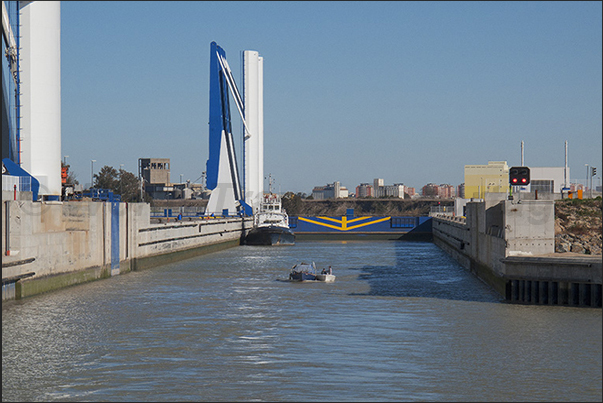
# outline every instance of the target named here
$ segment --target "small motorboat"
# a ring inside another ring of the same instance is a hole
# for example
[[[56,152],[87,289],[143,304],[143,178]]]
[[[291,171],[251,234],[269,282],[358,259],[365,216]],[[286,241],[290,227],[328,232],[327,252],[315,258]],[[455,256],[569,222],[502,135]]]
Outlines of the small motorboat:
[[[316,275],[316,280],[320,281],[329,282],[334,282],[336,277],[336,276],[332,274],[332,269],[330,265],[327,269],[322,269],[321,273],[317,274]]]
[[[317,277],[315,263],[308,263],[302,262],[302,263],[294,265],[291,270],[289,276],[289,280],[294,281],[316,281]]]

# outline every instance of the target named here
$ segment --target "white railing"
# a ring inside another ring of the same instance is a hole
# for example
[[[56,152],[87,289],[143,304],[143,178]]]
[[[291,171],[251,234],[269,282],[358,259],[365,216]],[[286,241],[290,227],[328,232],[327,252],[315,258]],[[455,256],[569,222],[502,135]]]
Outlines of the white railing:
[[[31,178],[26,176],[22,176],[2,175],[2,191],[13,191],[16,184],[16,191],[31,191]]]
[[[438,214],[441,214],[453,216],[454,214],[454,206],[431,206],[429,216],[433,217],[434,216]]]

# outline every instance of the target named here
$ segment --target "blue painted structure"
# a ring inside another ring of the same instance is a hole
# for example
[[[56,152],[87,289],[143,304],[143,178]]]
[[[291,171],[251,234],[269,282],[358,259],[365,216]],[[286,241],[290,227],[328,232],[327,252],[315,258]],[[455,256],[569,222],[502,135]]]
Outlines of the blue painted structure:
[[[218,178],[220,166],[222,139],[224,137],[230,176],[235,198],[240,204],[244,215],[252,215],[252,208],[244,200],[243,192],[241,188],[232,131],[229,96],[229,86],[236,98],[237,106],[242,108],[242,103],[232,75],[226,63],[226,52],[213,41],[210,46],[210,93],[209,128],[209,157],[206,164],[206,187],[213,191],[218,185]]]
[[[212,191],[218,184],[219,163],[222,134],[224,132],[232,137],[229,99],[227,85],[218,59],[218,55],[226,57],[225,51],[214,42],[212,42],[210,56],[210,82],[209,129],[209,157],[206,164],[206,187]]]
[[[20,24],[19,1],[2,1],[3,5],[6,9],[9,24],[5,27],[3,19],[2,62],[2,154],[3,161],[6,157],[18,165],[21,165],[20,156],[20,109],[21,105],[20,96],[21,92],[20,85],[20,68],[19,64],[20,56]]]
[[[18,191],[32,191],[32,200],[37,202],[38,198],[39,189],[40,185],[38,180],[14,162],[9,158],[5,158],[2,160],[3,166],[3,175],[9,175],[19,177],[21,178],[20,183],[21,181],[22,186]]]
[[[94,200],[101,201],[117,202],[121,201],[121,195],[115,194],[111,190],[107,189],[101,189],[93,188],[81,194],[76,194],[74,199],[80,199],[84,197],[90,198]]]
[[[348,209],[346,215],[342,216],[299,216],[289,217],[289,225],[296,235],[337,235],[344,236],[365,235],[382,235],[388,237],[400,237],[412,232],[424,234],[431,234],[431,217],[386,216],[354,216],[353,209]]]
[[[413,217],[391,216],[366,216],[349,218],[346,216],[299,216],[295,217],[290,217],[290,228],[294,229],[295,233],[312,232],[338,233],[336,232],[359,233],[375,232],[402,233],[408,232],[418,227],[432,218],[430,217]]]

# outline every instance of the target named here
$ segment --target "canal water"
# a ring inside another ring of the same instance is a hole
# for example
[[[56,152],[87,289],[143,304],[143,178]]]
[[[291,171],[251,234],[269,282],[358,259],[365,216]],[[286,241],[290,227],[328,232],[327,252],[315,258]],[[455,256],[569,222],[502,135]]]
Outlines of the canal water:
[[[305,242],[283,247],[242,246],[169,265],[131,273],[22,300],[2,303],[2,401],[544,401],[602,401],[602,309],[514,305],[503,302],[500,297],[431,243],[385,241]],[[335,283],[292,283],[285,280],[291,266],[302,261],[314,261],[319,268],[331,265],[337,277]]]

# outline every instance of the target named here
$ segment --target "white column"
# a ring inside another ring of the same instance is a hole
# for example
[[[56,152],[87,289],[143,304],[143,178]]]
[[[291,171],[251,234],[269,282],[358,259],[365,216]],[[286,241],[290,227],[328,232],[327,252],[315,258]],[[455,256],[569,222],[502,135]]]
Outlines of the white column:
[[[48,198],[56,198],[61,196],[61,87],[60,76],[61,72],[60,51],[60,1],[36,1],[32,2],[21,2],[21,48],[20,52],[21,82],[22,167],[40,182],[39,194]]]
[[[245,199],[246,203],[253,207],[254,213],[258,210],[263,194],[264,173],[263,170],[263,139],[264,135],[263,118],[263,59],[257,51],[252,51],[246,50],[243,55],[244,75],[244,90],[245,120],[250,132],[245,134],[250,136],[245,141]]]

